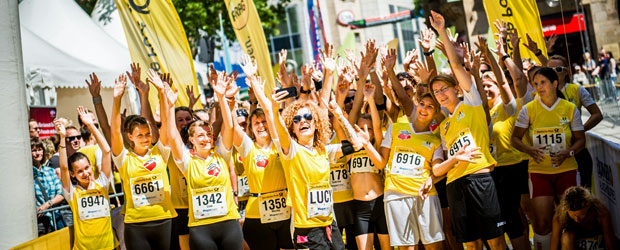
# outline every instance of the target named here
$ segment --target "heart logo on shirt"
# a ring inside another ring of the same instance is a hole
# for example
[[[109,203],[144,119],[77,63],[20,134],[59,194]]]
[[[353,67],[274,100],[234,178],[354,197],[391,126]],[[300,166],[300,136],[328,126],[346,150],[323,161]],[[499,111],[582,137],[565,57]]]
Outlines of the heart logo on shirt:
[[[152,171],[157,165],[156,160],[155,158],[151,158],[143,164],[143,167],[149,171]]]
[[[241,162],[243,161],[241,156],[239,154],[238,159],[238,161]]]
[[[207,174],[211,176],[217,177],[221,171],[220,170],[219,165],[215,163],[211,163],[207,168]]]
[[[399,139],[404,140],[409,139],[411,138],[411,134],[410,132],[405,130],[401,130],[399,135],[398,136]]]
[[[254,160],[255,160],[257,166],[263,168],[264,168],[268,165],[269,161],[264,155],[257,155]]]

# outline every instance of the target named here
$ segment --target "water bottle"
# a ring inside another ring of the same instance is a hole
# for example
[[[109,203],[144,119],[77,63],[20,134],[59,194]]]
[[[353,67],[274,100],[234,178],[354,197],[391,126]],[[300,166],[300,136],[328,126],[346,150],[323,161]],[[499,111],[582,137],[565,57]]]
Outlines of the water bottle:
[[[554,163],[553,162],[554,157],[560,152],[560,148],[558,144],[552,143],[550,146],[549,153],[551,158],[552,164],[552,168],[556,168],[560,166]]]

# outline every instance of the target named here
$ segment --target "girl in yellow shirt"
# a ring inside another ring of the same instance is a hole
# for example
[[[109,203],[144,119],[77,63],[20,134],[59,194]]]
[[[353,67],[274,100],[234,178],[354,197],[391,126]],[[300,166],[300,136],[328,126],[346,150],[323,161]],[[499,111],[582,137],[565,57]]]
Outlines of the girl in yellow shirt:
[[[435,176],[447,175],[447,194],[453,231],[458,242],[465,243],[468,249],[481,249],[483,239],[487,241],[492,249],[506,249],[500,211],[495,185],[490,173],[496,164],[490,152],[488,123],[479,93],[476,85],[472,83],[471,77],[462,65],[454,47],[445,29],[445,22],[443,16],[435,12],[431,12],[431,24],[439,33],[451,65],[452,71],[456,79],[446,75],[439,75],[433,78],[430,83],[431,92],[440,105],[448,111],[448,115],[439,126],[442,143],[447,154],[447,160],[432,167]],[[458,96],[459,92],[463,92],[464,100],[460,100]]]
[[[189,244],[191,249],[243,249],[243,238],[240,226],[237,220],[240,218],[236,203],[236,197],[232,182],[237,180],[231,159],[231,154],[233,134],[233,125],[231,112],[225,94],[226,90],[235,78],[227,75],[223,72],[218,73],[212,72],[209,82],[218,98],[223,120],[222,128],[218,142],[214,144],[212,127],[204,121],[194,121],[188,128],[188,142],[191,146],[192,152],[184,147],[181,137],[177,130],[173,128],[175,121],[163,119],[161,120],[168,122],[169,127],[167,131],[172,148],[172,154],[178,168],[187,180],[187,189],[189,201],[188,225],[189,229]],[[173,114],[176,95],[167,87],[159,94],[166,97],[165,105],[168,113],[164,117],[168,117]]]
[[[120,111],[121,101],[126,85],[126,76],[121,76],[115,83],[111,126],[112,130],[111,139],[112,156],[121,176],[126,204],[124,221],[125,225],[124,238],[127,249],[166,249],[170,248],[171,228],[171,219],[177,216],[171,198],[170,187],[167,168],[167,161],[170,151],[167,145],[167,136],[163,135],[159,142],[159,132],[155,124],[151,124],[144,118],[139,116],[127,118],[124,125],[126,136],[130,145],[130,149],[124,148],[121,130],[121,122]],[[164,84],[159,81],[156,87],[162,89]],[[167,125],[162,122],[162,131],[167,130]],[[160,107],[163,107],[162,102],[164,98],[160,98]],[[157,75],[151,70],[150,75]],[[153,142],[156,146],[151,146]]]
[[[86,115],[86,109],[79,105],[78,110],[81,120],[94,134],[102,153],[101,171],[99,177],[95,180],[93,172],[93,166],[86,155],[80,152],[76,152],[67,159],[67,153],[65,141],[66,134],[65,125],[60,119],[53,122],[60,137],[59,152],[59,159],[61,174],[61,180],[63,188],[63,193],[73,212],[74,224],[74,241],[73,250],[101,249],[115,249],[115,241],[110,214],[110,205],[107,191],[110,184],[111,167],[110,148],[102,133],[95,127],[93,117]]]
[[[563,95],[558,88],[558,75],[552,68],[543,67],[536,72],[533,77],[533,85],[538,95],[536,99],[524,106],[519,113],[512,137],[512,145],[517,149],[531,156],[528,167],[531,185],[530,196],[534,217],[532,221],[535,244],[541,244],[544,250],[549,248],[552,219],[555,205],[554,201],[560,199],[566,189],[577,184],[577,162],[574,156],[576,152],[583,150],[585,143],[585,136],[584,129],[579,112],[573,104],[561,98]],[[528,145],[522,142],[522,138],[527,133]]]

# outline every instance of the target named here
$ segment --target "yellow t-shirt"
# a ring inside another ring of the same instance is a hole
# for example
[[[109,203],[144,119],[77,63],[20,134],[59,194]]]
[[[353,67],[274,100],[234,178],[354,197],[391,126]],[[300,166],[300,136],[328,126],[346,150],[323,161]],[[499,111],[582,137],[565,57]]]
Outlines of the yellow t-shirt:
[[[431,169],[433,157],[436,150],[440,149],[441,145],[441,141],[438,136],[429,131],[427,132],[415,133],[410,123],[395,123],[388,129],[390,138],[385,138],[382,147],[390,147],[390,152],[386,166],[385,171],[386,176],[385,181],[385,191],[394,191],[408,195],[417,196],[420,187],[431,175]],[[437,195],[434,186],[428,195]]]
[[[569,157],[559,166],[553,168],[550,155],[552,151],[567,150],[572,146],[572,124],[576,110],[575,105],[563,99],[559,98],[553,106],[547,107],[541,103],[540,98],[537,99],[527,104],[520,114],[517,126],[527,128],[527,139],[530,145],[537,147],[545,146],[546,155],[542,163],[537,163],[533,160],[529,161],[528,171],[532,173],[553,174],[561,173],[577,169],[577,163],[574,157]],[[583,125],[579,128],[583,131]],[[578,123],[581,123],[580,117]]]
[[[104,249],[115,249],[115,239],[111,221],[109,199],[107,189],[109,181],[106,177],[102,176],[92,183],[92,187],[86,190],[77,185],[72,185],[70,190],[63,190],[65,198],[69,203],[73,215],[74,229],[74,239],[73,250]]]
[[[565,96],[566,100],[572,103],[576,106],[577,110],[581,111],[582,105],[582,101],[579,94],[579,87],[581,86],[573,83],[567,83],[562,90],[562,92]]]
[[[276,146],[272,144],[267,150],[263,150],[257,145],[246,135],[241,147],[239,147],[240,154],[247,153],[243,160],[244,173],[247,174],[247,179],[250,193],[255,194],[262,194],[285,190],[287,186],[282,165]],[[250,197],[246,209],[246,218],[261,218],[259,208],[259,197]]]
[[[247,201],[250,196],[250,192],[248,184],[248,179],[247,174],[244,169],[243,162],[243,158],[235,148],[233,148],[232,153],[231,160],[232,158],[232,163],[234,167],[237,180],[237,189],[238,193],[237,198],[238,201]]]
[[[184,173],[188,182],[189,210],[189,215],[188,227],[198,226],[211,224],[227,220],[234,220],[240,218],[237,205],[234,203],[233,193],[228,164],[220,154],[212,150],[211,154],[207,159],[203,159],[196,155],[191,155],[189,151],[185,151],[183,163],[186,169]]]
[[[174,207],[178,209],[188,209],[188,202],[187,181],[183,174],[181,173],[174,160],[170,155],[168,162],[168,167],[170,178],[171,197]]]
[[[330,155],[334,156],[338,146],[334,145],[328,145],[321,149],[311,151],[291,140],[290,148],[287,156],[281,157],[287,185],[294,212],[294,225],[298,228],[304,228],[323,227],[331,224],[333,220],[333,207],[332,190],[330,184],[330,166],[329,162]]]
[[[480,147],[481,158],[475,160],[475,163],[463,162],[458,163],[447,172],[447,184],[457,179],[485,168],[493,168],[496,164],[489,150],[489,133],[486,119],[482,119],[485,112],[482,105],[473,106],[469,105],[462,101],[458,105],[452,114],[447,117],[439,126],[441,138],[445,141],[447,157],[451,158],[462,148],[467,144],[471,147]],[[476,91],[474,88],[469,91]]]
[[[153,221],[164,219],[172,218],[177,216],[176,212],[172,203],[166,158],[167,160],[170,153],[169,148],[164,147],[159,141],[156,146],[154,146],[142,157],[126,149],[118,156],[113,157],[116,164],[121,167],[119,170],[122,180],[126,203],[125,205],[126,209],[124,219],[125,223],[135,223]]]
[[[516,164],[521,162],[521,152],[513,147],[512,148],[511,139],[514,128],[514,125],[516,121],[516,111],[514,115],[508,115],[502,102],[491,109],[490,112],[493,125],[493,130],[490,145],[490,151],[497,162],[497,166],[504,166]]]

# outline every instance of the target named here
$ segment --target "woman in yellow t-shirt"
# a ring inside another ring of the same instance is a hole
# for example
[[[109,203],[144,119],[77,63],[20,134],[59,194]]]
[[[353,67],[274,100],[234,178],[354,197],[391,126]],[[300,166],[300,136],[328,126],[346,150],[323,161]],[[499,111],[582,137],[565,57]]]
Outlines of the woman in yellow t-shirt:
[[[93,172],[94,167],[86,155],[80,152],[76,152],[67,159],[67,153],[65,139],[66,135],[65,124],[59,120],[54,121],[55,128],[60,136],[59,153],[59,159],[63,192],[66,200],[69,204],[73,213],[74,223],[74,241],[73,250],[101,249],[115,249],[115,241],[110,214],[110,205],[107,191],[110,184],[111,169],[110,148],[102,133],[97,129],[91,116],[86,115],[86,109],[80,106],[78,112],[82,121],[93,132],[102,152],[101,170],[99,177],[95,180]]]
[[[490,152],[489,133],[489,123],[484,115],[486,113],[476,85],[472,83],[471,76],[462,65],[454,47],[445,29],[445,22],[443,16],[435,12],[431,12],[431,24],[439,33],[451,65],[452,71],[456,79],[446,75],[439,75],[433,78],[429,84],[431,93],[438,102],[448,113],[446,118],[439,126],[442,143],[447,154],[447,160],[432,167],[435,176],[447,175],[447,194],[453,231],[458,242],[466,243],[467,248],[478,249],[482,247],[482,239],[486,239],[492,249],[506,249],[501,220],[501,214],[494,181],[490,173],[496,164]],[[463,94],[463,102],[458,98],[459,92]]]
[[[555,205],[554,200],[560,200],[566,189],[577,184],[577,162],[574,156],[576,152],[584,149],[585,141],[584,127],[581,121],[581,117],[575,105],[566,100],[562,99],[563,95],[558,88],[558,75],[552,68],[543,67],[534,74],[533,85],[536,90],[538,97],[523,107],[518,116],[512,138],[512,145],[517,149],[530,155],[531,157],[528,168],[531,188],[530,195],[534,217],[532,221],[535,244],[541,244],[544,249],[548,249],[549,245],[553,213]],[[527,133],[527,144],[523,143],[522,138]]]
[[[188,126],[188,142],[191,146],[192,151],[185,148],[178,130],[173,128],[175,122],[168,120],[168,131],[172,154],[177,166],[186,179],[189,202],[188,224],[190,249],[243,249],[243,238],[240,226],[237,220],[240,218],[237,208],[236,197],[232,182],[237,180],[231,159],[233,132],[233,125],[231,113],[225,94],[226,90],[235,78],[221,72],[217,74],[212,73],[209,82],[218,98],[223,120],[222,129],[218,141],[214,143],[212,126],[203,121],[196,121]],[[172,116],[177,95],[167,88],[159,94],[166,97],[165,105],[167,110],[166,116]]]
[[[163,136],[159,142],[159,132],[155,124],[150,124],[145,118],[138,116],[127,118],[124,125],[126,136],[130,145],[129,149],[124,147],[121,132],[121,121],[120,112],[121,100],[126,86],[126,77],[122,76],[115,82],[113,98],[111,146],[113,159],[121,175],[126,204],[124,221],[125,225],[124,237],[127,249],[168,249],[170,245],[172,218],[177,217],[171,198],[170,187],[167,168],[167,162],[170,152],[167,146],[167,136]],[[164,84],[160,81],[155,86],[161,89]],[[168,126],[162,122],[162,132]],[[157,76],[155,72],[148,72],[152,75]],[[160,108],[162,102],[164,98],[160,98]]]
[[[431,168],[432,163],[443,162],[443,152],[440,138],[431,132],[429,127],[439,106],[429,93],[422,94],[412,115],[413,123],[392,123],[387,131],[379,152],[369,143],[364,145],[370,157],[378,168],[385,169],[385,212],[387,219],[391,246],[405,249],[414,247],[421,241],[426,249],[441,249],[445,237],[442,227],[442,219],[440,202],[435,189],[433,183],[439,180],[432,175]],[[369,138],[367,132],[357,134],[361,137]]]

